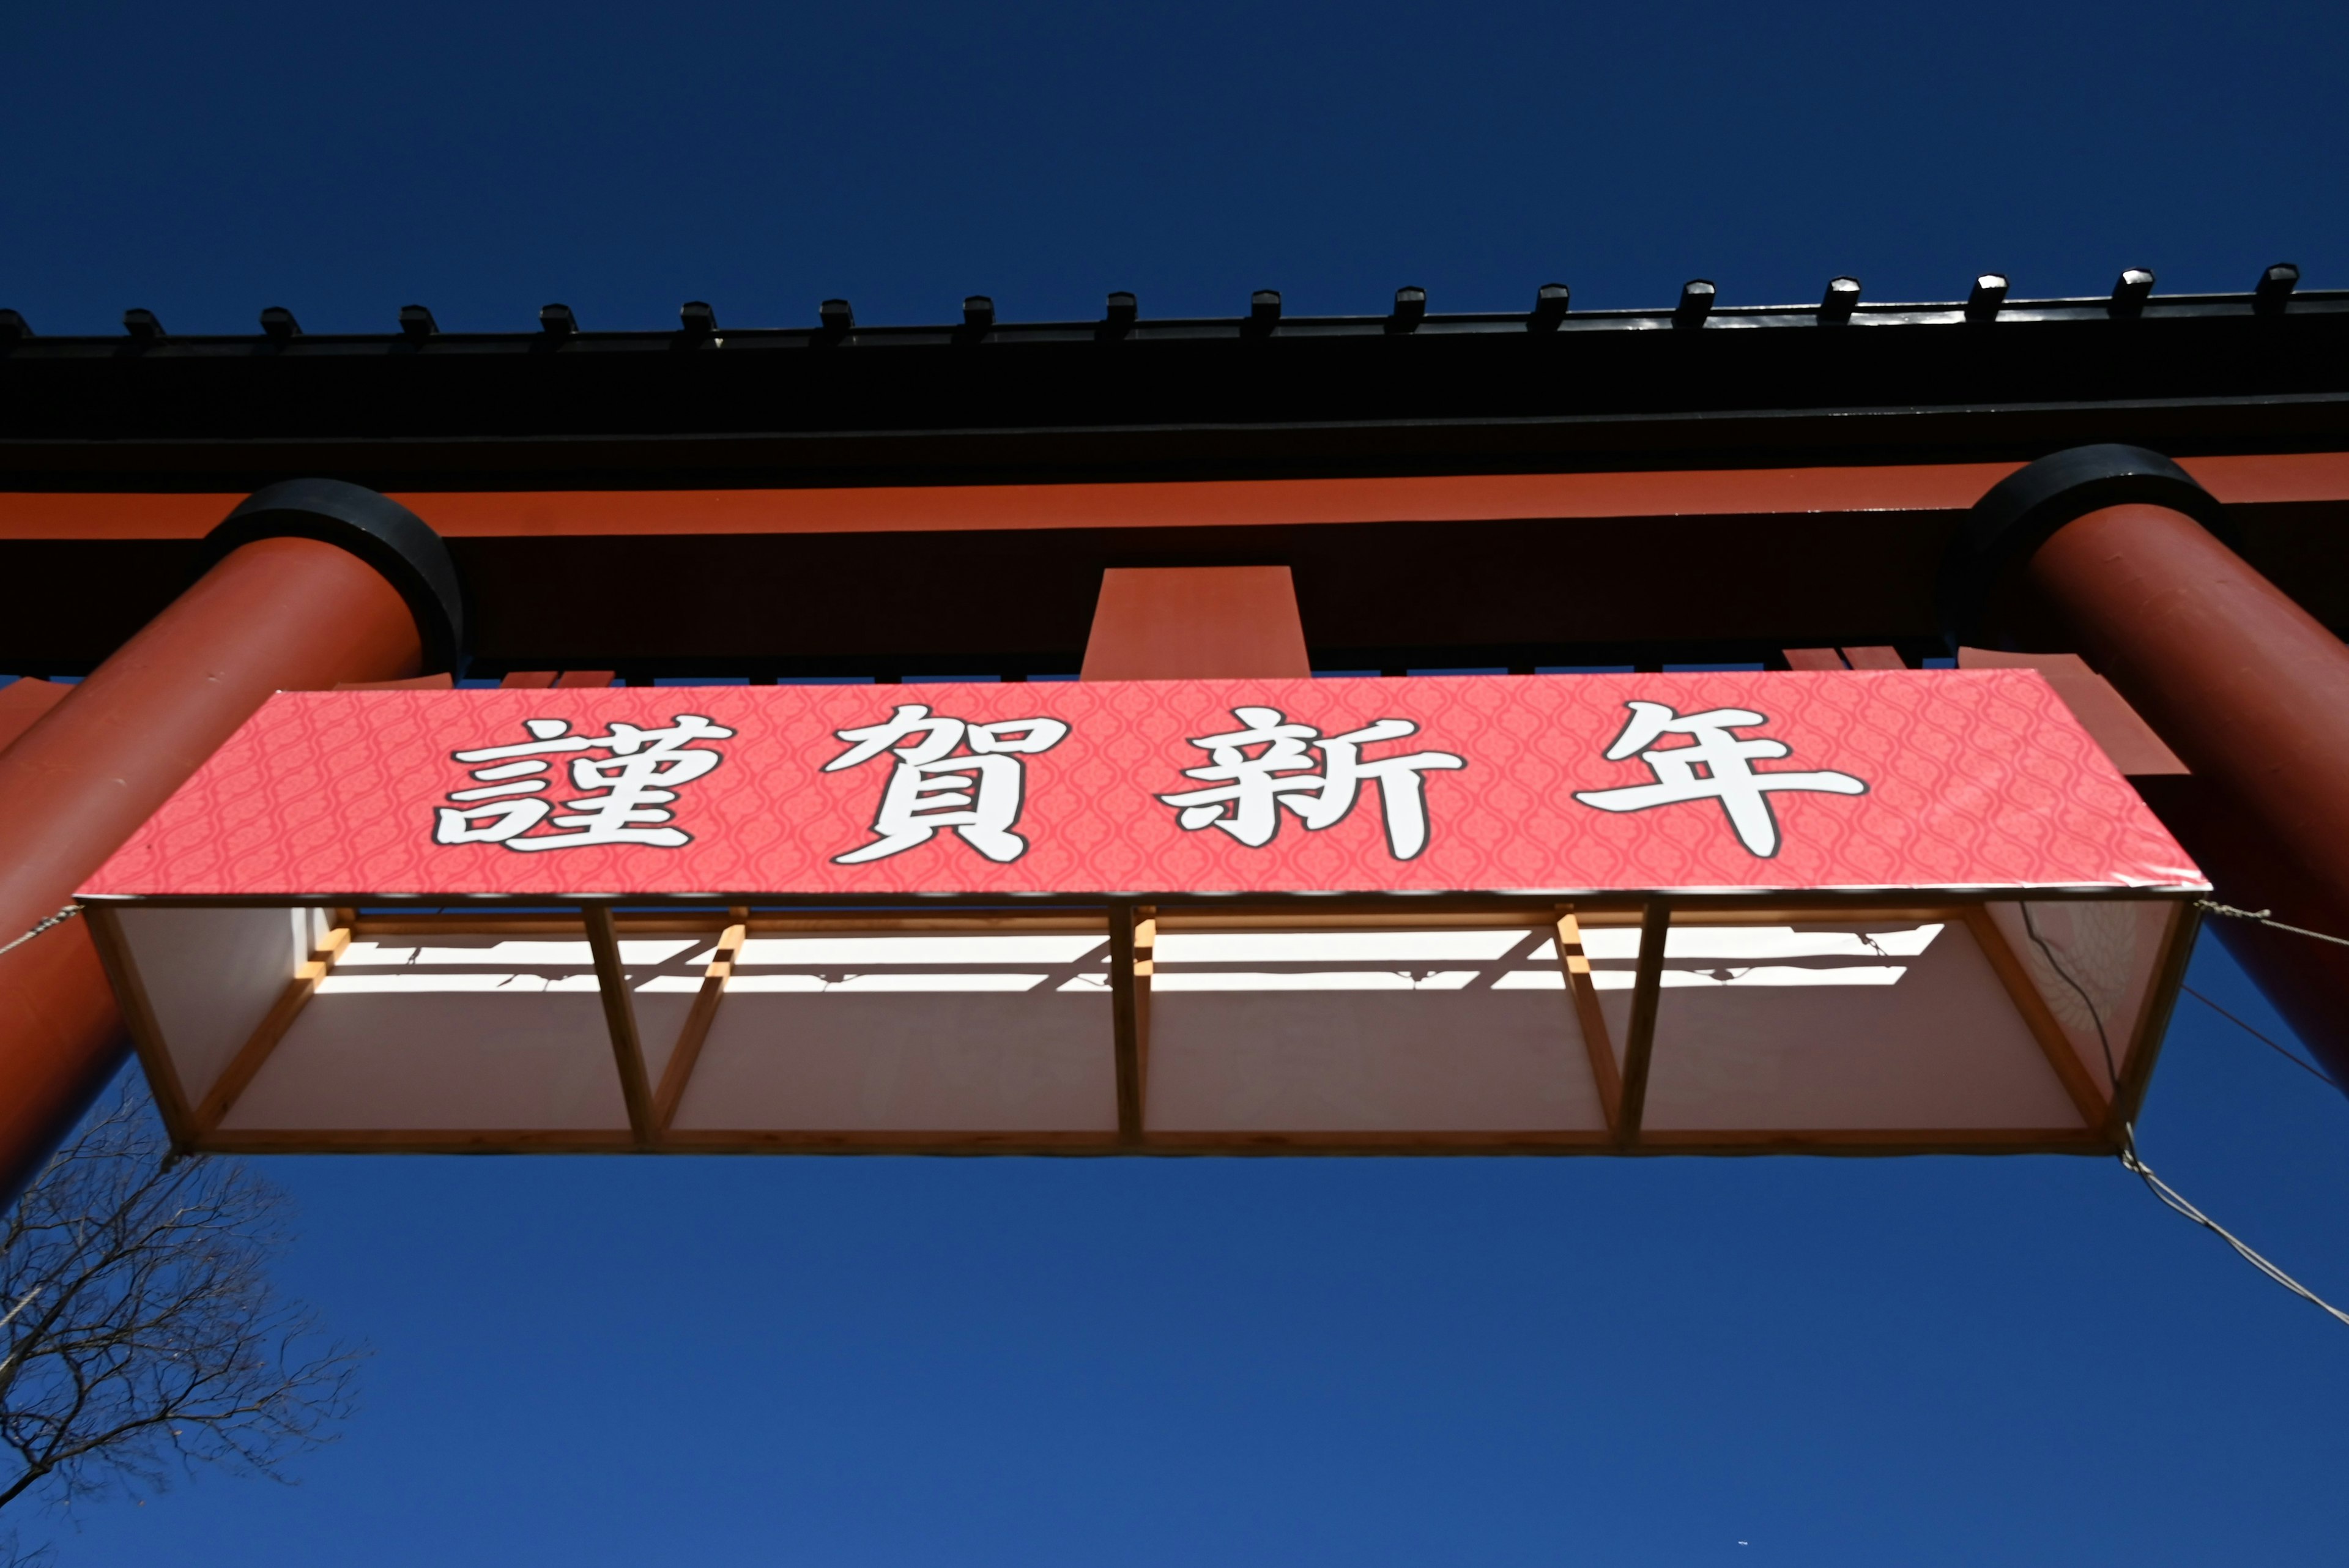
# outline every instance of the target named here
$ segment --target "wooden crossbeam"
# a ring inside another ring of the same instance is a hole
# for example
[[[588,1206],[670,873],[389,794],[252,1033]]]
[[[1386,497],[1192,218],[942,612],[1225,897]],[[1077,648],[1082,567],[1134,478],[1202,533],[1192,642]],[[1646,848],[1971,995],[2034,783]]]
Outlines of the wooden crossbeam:
[[[673,1151],[714,1154],[870,1154],[985,1156],[1281,1155],[1309,1156],[1620,1156],[1621,1143],[1602,1130],[1259,1132],[1160,1132],[1140,1148],[1120,1143],[1113,1133],[1030,1131],[985,1133],[965,1129],[882,1131],[698,1128],[677,1131],[666,1147]],[[1894,1156],[2001,1153],[2089,1154],[2108,1149],[2101,1134],[2075,1127],[2067,1128],[1959,1128],[1937,1127],[1652,1131],[1642,1137],[1641,1148],[1657,1152],[1737,1155],[1809,1153]],[[636,1147],[626,1129],[445,1128],[391,1129],[226,1129],[212,1136],[204,1147],[220,1152],[308,1153],[629,1152]]]
[[[657,1131],[639,1034],[608,907],[588,904],[582,910],[631,1133],[639,1147],[649,1147]]]
[[[652,1103],[652,1120],[657,1137],[666,1140],[748,932],[748,909],[730,910],[736,919],[723,931],[668,1060]]]
[[[2066,1033],[1984,903],[1964,905],[1959,912],[2075,1107],[2085,1127],[2101,1132],[2106,1127],[2110,1105],[2080,1059]]]
[[[216,1130],[277,1047],[335,962],[347,949],[353,936],[349,926],[339,925],[328,931],[297,970],[276,1002],[241,1047],[191,1113],[193,1137],[201,1140]]]
[[[1119,1137],[1123,1145],[1141,1143],[1144,1130],[1148,1051],[1149,1004],[1156,923],[1153,908],[1120,903],[1112,906],[1110,923],[1112,1009]]]
[[[1670,906],[1661,898],[1649,900],[1644,914],[1622,1069],[1620,1113],[1615,1128],[1626,1147],[1637,1143],[1641,1132],[1671,912]]]
[[[85,906],[84,918],[96,950],[106,971],[174,1149],[181,1154],[193,1152],[195,1135],[193,1112],[115,909],[99,902]]]
[[[1561,909],[1554,920],[1556,945],[1568,995],[1584,1041],[1598,1095],[1610,1133],[1619,1129],[1623,1102],[1622,1080],[1583,943],[1579,921],[1572,910]]]
[[[2146,1006],[2142,1010],[2135,1036],[2121,1064],[2122,1083],[2107,1114],[2106,1131],[2117,1143],[2138,1112],[2182,985],[2201,922],[2201,913],[2196,903],[2181,901],[2171,910]]]

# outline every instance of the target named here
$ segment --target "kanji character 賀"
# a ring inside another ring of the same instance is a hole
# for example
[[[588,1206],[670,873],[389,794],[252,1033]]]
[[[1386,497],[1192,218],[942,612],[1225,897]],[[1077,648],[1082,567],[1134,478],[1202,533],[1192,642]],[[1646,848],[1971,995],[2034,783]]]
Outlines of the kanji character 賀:
[[[1627,704],[1631,716],[1604,755],[1608,761],[1624,761],[1636,753],[1656,777],[1653,783],[1574,794],[1580,804],[1618,814],[1708,799],[1719,800],[1744,848],[1758,858],[1776,856],[1781,834],[1767,795],[1773,792],[1797,791],[1856,795],[1868,793],[1868,784],[1854,776],[1836,771],[1755,772],[1750,759],[1787,757],[1791,748],[1774,738],[1737,738],[1731,731],[1767,724],[1766,716],[1749,710],[1724,707],[1683,716],[1666,704],[1634,700]],[[1691,742],[1669,748],[1648,749],[1665,735],[1686,735]]]
[[[1211,754],[1208,765],[1183,770],[1185,776],[1210,783],[1213,787],[1159,795],[1160,802],[1177,809],[1179,826],[1189,832],[1216,826],[1250,847],[1261,847],[1276,836],[1283,806],[1296,815],[1309,832],[1328,828],[1350,815],[1364,781],[1377,784],[1389,851],[1397,860],[1412,860],[1427,846],[1430,829],[1423,796],[1423,772],[1466,767],[1465,759],[1446,752],[1428,751],[1364,761],[1362,747],[1417,733],[1415,722],[1385,718],[1340,735],[1324,736],[1313,726],[1289,721],[1279,709],[1244,705],[1232,710],[1243,729],[1189,741]]]
[[[834,864],[854,865],[888,857],[926,843],[942,828],[951,827],[966,843],[990,860],[1004,864],[1019,858],[1030,846],[1012,830],[1023,809],[1025,782],[1023,755],[1048,752],[1070,732],[1066,722],[1042,717],[978,722],[934,715],[926,704],[901,704],[881,723],[835,732],[851,748],[824,765],[827,774],[858,766],[887,751],[896,759],[872,825],[874,841],[833,857]]]
[[[723,759],[720,752],[688,742],[729,739],[737,733],[699,714],[675,715],[669,727],[649,729],[616,722],[605,735],[574,734],[569,720],[527,719],[528,742],[454,752],[453,760],[471,765],[476,787],[450,792],[451,805],[438,807],[434,837],[438,844],[495,843],[519,852],[626,844],[674,848],[691,842],[691,835],[671,825],[678,787],[709,774]],[[582,794],[559,804],[541,797],[549,787],[552,758],[570,753],[569,784]],[[533,833],[542,825],[570,831]]]

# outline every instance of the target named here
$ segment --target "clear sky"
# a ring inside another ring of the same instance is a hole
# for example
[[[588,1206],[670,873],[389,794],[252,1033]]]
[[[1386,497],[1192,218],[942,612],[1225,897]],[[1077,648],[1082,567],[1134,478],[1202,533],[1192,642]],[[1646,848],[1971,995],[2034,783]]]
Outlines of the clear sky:
[[[376,1348],[364,1412],[293,1490],[209,1477],[144,1504],[93,1507],[62,1540],[66,1563],[446,1565],[1132,1563],[2152,1564],[2336,1558],[2349,1333],[2265,1282],[2102,1160],[1016,1161],[347,1158],[271,1162],[305,1214],[284,1283]],[[1878,298],[1955,298],[1982,268],[2011,272],[2018,295],[2103,291],[2124,265],[2155,267],[2164,289],[2244,289],[2271,261],[2301,262],[2309,287],[2349,285],[2349,10],[2313,4],[1888,10],[1870,6],[916,6],[16,5],[5,13],[0,298],[44,331],[109,331],[136,304],[180,332],[249,330],[260,306],[289,305],[312,330],[385,329],[414,300],[452,329],[524,327],[557,299],[590,327],[663,327],[693,296],[735,326],[810,323],[820,297],[845,294],[868,321],[947,320],[976,291],[1013,318],[1092,316],[1109,288],[1137,289],[1148,314],[1238,314],[1250,288],[1281,287],[1293,312],[1376,311],[1406,282],[1441,308],[1513,308],[1557,278],[1586,306],[1661,305],[1703,275],[1732,302],[1812,299],[1839,272]],[[2156,1167],[2319,1289],[2349,1297],[2349,1103],[2187,1000],[2142,1126]],[[2208,942],[2193,983],[2270,1031],[2282,1027]]]
[[[401,303],[428,303],[450,329],[529,328],[540,304],[564,300],[588,327],[664,327],[684,298],[708,299],[733,325],[810,324],[822,296],[848,296],[864,320],[945,321],[968,292],[991,293],[1006,318],[1091,317],[1108,289],[1137,289],[1148,314],[1240,314],[1250,288],[1278,287],[1293,313],[1382,311],[1399,284],[1427,286],[1432,308],[1517,308],[1554,278],[1589,306],[1667,305],[1692,275],[1716,278],[1724,303],[1816,300],[1831,275],[1858,275],[1874,299],[1951,299],[1983,268],[2008,270],[2018,296],[2105,291],[2123,265],[2153,266],[2164,289],[2244,289],[2271,261],[2299,260],[2311,286],[2341,286],[2349,117],[2349,12],[2327,4],[2048,4],[2026,7],[1508,4],[996,5],[610,4],[30,4],[8,6],[0,297],[45,331],[113,330],[124,306],[148,306],[177,331],[250,330],[259,306],[287,305],[314,330],[388,329]]]

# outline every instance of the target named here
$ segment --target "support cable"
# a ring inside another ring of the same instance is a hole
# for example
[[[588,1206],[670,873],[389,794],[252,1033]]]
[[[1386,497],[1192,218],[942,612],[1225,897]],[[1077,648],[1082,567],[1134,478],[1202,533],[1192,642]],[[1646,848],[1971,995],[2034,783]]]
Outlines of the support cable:
[[[2337,1089],[2349,1093],[2349,1087],[2192,988],[2181,985],[2181,989],[2307,1072]],[[2249,920],[2335,945],[2349,946],[2349,940],[2273,920],[2271,910],[2248,910],[2206,898],[2196,901],[2198,908],[2220,916]]]
[[[2349,1314],[2335,1307],[2293,1279],[2237,1237],[2213,1220],[2171,1188],[2137,1157],[2132,1139],[2120,1152],[2121,1164],[2138,1177],[2163,1204],[2220,1237],[2248,1262],[2279,1285],[2319,1308],[2344,1325],[2349,1325]]]
[[[2124,1122],[2118,1159],[2122,1166],[2138,1178],[2163,1205],[2220,1237],[2242,1258],[2275,1283],[2313,1304],[2345,1326],[2349,1326],[2349,1314],[2318,1296],[2214,1220],[2161,1179],[2137,1155],[2133,1123]],[[2085,988],[2074,978],[2036,928],[2028,902],[2020,905],[2027,931],[2057,976],[2082,1000],[2094,1023],[2109,1073],[2114,1063],[2108,1035],[2099,1010]],[[2223,911],[2260,919],[2265,917],[2221,908]],[[2117,1074],[2107,1079],[2117,1092]]]
[[[81,905],[70,902],[57,911],[37,922],[26,931],[0,947],[0,955],[4,955],[50,929],[74,918],[81,912]]]
[[[2197,907],[2206,911],[2226,917],[2251,920],[2280,929],[2336,945],[2349,947],[2349,939],[2312,930],[2271,919],[2272,910],[2247,910],[2205,898],[2197,900]]]
[[[2181,984],[2181,990],[2307,1073],[2338,1090],[2344,1086],[2323,1070],[2251,1025],[2209,998],[2190,987]]]

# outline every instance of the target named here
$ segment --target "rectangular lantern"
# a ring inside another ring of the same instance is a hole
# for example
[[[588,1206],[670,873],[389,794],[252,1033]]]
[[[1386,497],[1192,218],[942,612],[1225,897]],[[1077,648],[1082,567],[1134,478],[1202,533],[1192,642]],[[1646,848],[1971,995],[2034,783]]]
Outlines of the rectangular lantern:
[[[81,895],[156,1096],[188,1149],[1110,1152],[2109,1151],[2143,1093],[2208,886],[2038,674],[1992,670],[287,693],[273,699],[94,878]]]

